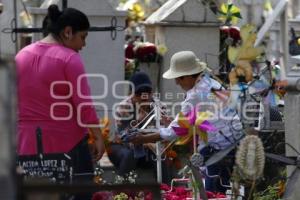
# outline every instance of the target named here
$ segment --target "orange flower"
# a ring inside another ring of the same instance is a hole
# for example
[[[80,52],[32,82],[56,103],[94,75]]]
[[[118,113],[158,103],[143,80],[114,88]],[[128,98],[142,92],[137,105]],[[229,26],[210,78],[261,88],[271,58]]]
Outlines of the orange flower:
[[[100,118],[100,123],[103,128],[102,129],[102,135],[104,140],[108,140],[109,139],[110,127],[109,129],[110,122],[108,118],[106,117],[101,120]]]
[[[107,117],[103,117],[105,118],[99,120],[99,125],[100,123],[101,127],[104,127],[101,129],[102,137],[103,137],[105,146],[107,146],[109,143],[110,127],[109,129],[110,122],[108,118]],[[92,129],[88,129],[89,133],[88,144],[93,144],[95,142],[95,138],[91,130]]]
[[[177,157],[177,153],[173,150],[169,150],[166,152],[166,156],[169,158],[173,159]]]
[[[93,178],[94,182],[94,183],[99,184],[103,183],[102,182],[102,178],[100,176],[96,176]]]
[[[281,180],[282,181],[280,181],[277,183],[278,187],[278,192],[277,193],[278,197],[282,197],[283,193],[284,195],[285,189],[285,182]]]

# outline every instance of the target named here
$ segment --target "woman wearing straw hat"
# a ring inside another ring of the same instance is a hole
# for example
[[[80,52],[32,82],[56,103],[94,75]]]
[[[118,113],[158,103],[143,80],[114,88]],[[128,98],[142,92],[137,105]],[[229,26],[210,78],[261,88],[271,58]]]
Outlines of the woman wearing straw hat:
[[[186,115],[196,108],[198,112],[205,112],[209,111],[213,113],[214,117],[207,120],[214,126],[215,130],[213,131],[208,131],[208,142],[199,141],[198,149],[203,156],[207,157],[215,152],[223,149],[231,145],[237,136],[235,134],[240,134],[241,128],[241,124],[235,111],[229,108],[221,108],[227,97],[224,93],[224,88],[219,82],[212,78],[209,72],[211,71],[204,62],[201,62],[192,51],[181,51],[176,53],[172,56],[169,69],[163,74],[163,78],[170,79],[175,79],[176,84],[180,86],[186,93],[186,98],[181,104],[181,113]],[[159,133],[139,134],[134,138],[132,142],[137,143],[145,143],[157,141],[162,139],[171,140],[178,138],[178,136],[175,131],[174,127],[179,127],[177,115],[167,128],[161,128]],[[227,169],[216,164],[212,166],[208,167],[208,175],[219,175],[222,180],[222,184],[229,185],[229,174]],[[221,192],[225,193],[227,188],[222,186],[220,183],[220,178],[206,178],[206,190],[214,192]],[[226,116],[226,119],[219,119],[220,114],[221,112],[221,116]],[[216,110],[221,111],[216,114]]]

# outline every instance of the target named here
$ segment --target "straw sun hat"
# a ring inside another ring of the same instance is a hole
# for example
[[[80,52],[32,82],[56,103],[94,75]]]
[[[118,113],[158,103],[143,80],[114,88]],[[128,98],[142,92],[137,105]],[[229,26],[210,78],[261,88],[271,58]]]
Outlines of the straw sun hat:
[[[171,57],[170,66],[169,70],[168,70],[163,74],[163,78],[170,79],[174,79],[183,76],[191,75],[199,73],[205,71],[210,71],[212,70],[208,68],[206,63],[200,61],[192,51],[181,51],[176,53]]]

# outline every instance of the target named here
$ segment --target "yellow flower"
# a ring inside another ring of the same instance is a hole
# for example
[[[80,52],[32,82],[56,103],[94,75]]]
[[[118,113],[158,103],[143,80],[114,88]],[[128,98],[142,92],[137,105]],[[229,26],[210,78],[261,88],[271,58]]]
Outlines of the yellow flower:
[[[168,49],[164,44],[160,44],[157,46],[157,50],[158,54],[163,55],[161,56],[165,55],[168,50]]]
[[[130,9],[129,7],[129,18],[135,21],[140,21],[144,19],[145,13],[144,9],[143,8],[140,3],[134,3],[131,7]]]
[[[19,16],[20,16],[21,21],[23,26],[27,27],[32,26],[32,16],[24,11],[22,11]]]
[[[264,10],[268,11],[272,11],[273,10],[272,5],[270,1],[271,0],[266,0],[264,4]]]
[[[235,6],[231,3],[224,4],[224,2],[221,6],[220,10],[218,11],[220,15],[219,17],[219,21],[220,20],[226,24],[232,23],[233,24],[237,24],[239,19],[241,19],[242,18],[240,13],[240,9],[236,6]]]

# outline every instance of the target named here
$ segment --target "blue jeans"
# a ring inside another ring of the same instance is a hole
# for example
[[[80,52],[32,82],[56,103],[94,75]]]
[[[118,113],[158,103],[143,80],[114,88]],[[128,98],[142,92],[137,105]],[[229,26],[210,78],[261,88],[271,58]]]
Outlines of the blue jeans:
[[[114,143],[112,144],[111,145],[111,153],[108,155],[111,162],[112,162],[116,169],[116,173],[120,175],[123,175],[133,170],[140,169],[149,169],[153,170],[155,178],[156,176],[156,162],[152,158],[154,155],[151,150],[146,149],[146,156],[139,158],[134,158],[134,153],[133,149],[123,144],[118,144]],[[165,183],[170,183],[170,182],[172,178],[172,172],[171,168],[167,167],[165,163],[163,161],[162,164],[162,181]]]
[[[134,155],[133,150],[125,145],[121,144],[111,144],[111,153],[108,155],[111,162],[112,162],[116,169],[116,173],[120,175],[123,175],[135,169],[136,167],[137,160],[134,157]]]

